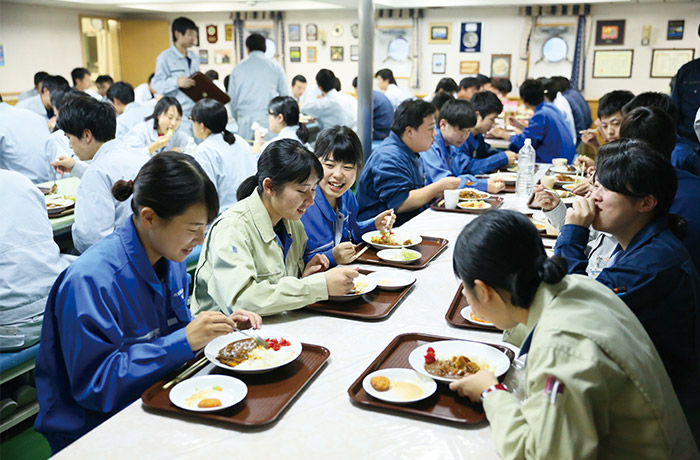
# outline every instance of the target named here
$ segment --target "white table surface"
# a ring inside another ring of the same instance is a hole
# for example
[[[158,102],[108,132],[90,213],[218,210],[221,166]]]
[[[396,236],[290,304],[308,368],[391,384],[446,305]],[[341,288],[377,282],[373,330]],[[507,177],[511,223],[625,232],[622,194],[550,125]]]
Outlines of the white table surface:
[[[386,346],[400,333],[416,332],[502,344],[500,333],[454,328],[447,323],[444,316],[460,284],[452,272],[452,257],[455,240],[464,226],[473,219],[472,215],[427,210],[403,226],[424,236],[446,237],[450,243],[444,252],[425,269],[413,271],[418,281],[413,290],[387,319],[376,322],[364,322],[332,317],[302,310],[264,318],[264,327],[273,328],[307,343],[323,345],[332,352],[329,360],[316,377],[291,404],[275,423],[255,429],[240,429],[230,425],[166,413],[147,412],[139,399],[57,455],[58,459],[93,458],[109,459],[180,458],[328,459],[333,458],[449,459],[498,459],[488,422],[467,426],[364,409],[352,404],[347,393],[348,388]],[[516,196],[508,194],[503,208],[516,208]],[[373,270],[377,266],[363,266]]]

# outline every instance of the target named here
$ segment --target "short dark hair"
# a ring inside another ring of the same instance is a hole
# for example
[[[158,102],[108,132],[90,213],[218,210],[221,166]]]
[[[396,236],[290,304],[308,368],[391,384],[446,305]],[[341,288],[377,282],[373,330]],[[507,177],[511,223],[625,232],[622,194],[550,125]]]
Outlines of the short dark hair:
[[[658,92],[650,92],[640,93],[622,107],[622,114],[626,116],[631,111],[639,107],[656,107],[664,111],[671,117],[675,124],[678,124],[679,116],[678,109],[674,104],[672,99],[669,95]]]
[[[431,102],[439,112],[442,108],[447,102],[455,100],[454,96],[452,94],[445,91],[440,92],[436,93]]]
[[[503,104],[496,94],[490,91],[486,91],[475,93],[470,102],[476,112],[477,110],[482,118],[494,113],[498,115],[503,111]]]
[[[598,118],[606,117],[622,111],[623,106],[634,98],[634,94],[627,90],[615,90],[605,94],[600,98],[597,113]]]
[[[537,80],[533,79],[528,79],[519,87],[520,96],[525,103],[532,106],[537,106],[544,101],[544,88],[541,82]]]
[[[465,100],[453,100],[447,102],[441,107],[438,121],[445,120],[450,125],[459,129],[468,129],[473,127],[476,125],[477,119],[475,111],[471,104]]]
[[[461,80],[459,85],[460,89],[465,89],[465,90],[476,86],[477,90],[480,89],[481,85],[478,79],[474,77],[466,77]]]
[[[480,87],[482,87],[486,85],[491,83],[491,78],[485,75],[481,74],[477,74],[477,76],[475,77],[479,82]]]
[[[314,153],[320,161],[331,160],[338,162],[357,165],[358,170],[362,168],[364,156],[361,141],[355,132],[347,126],[336,125],[321,132],[316,139]]]
[[[180,116],[182,117],[183,113],[182,107],[177,99],[173,97],[168,96],[164,96],[155,104],[154,110],[152,114],[145,118],[146,121],[152,118],[153,122],[154,129],[158,130],[158,117],[162,114],[168,111],[171,106],[175,106]]]
[[[69,89],[70,85],[67,80],[63,77],[59,75],[53,75],[46,78],[42,83],[42,92],[45,88],[50,93],[54,91],[65,91]]]
[[[570,81],[569,79],[563,76],[555,76],[551,77],[551,79],[557,85],[560,92],[563,92],[571,88]]]
[[[186,212],[188,208],[199,203],[206,205],[208,224],[216,218],[219,208],[219,199],[215,186],[194,157],[176,151],[168,151],[152,156],[141,169],[131,184],[124,180],[118,180],[112,188],[112,194],[118,201],[125,201],[134,194],[131,203],[132,210],[136,215],[143,207],[149,207],[162,219],[169,220]]]
[[[292,80],[291,85],[292,86],[294,86],[297,82],[306,83],[308,83],[307,82],[306,78],[302,75],[295,75]]]
[[[150,74],[150,75],[148,79],[148,83],[150,83],[154,77],[155,75],[155,73],[154,73]]]
[[[506,94],[510,93],[512,90],[512,84],[509,79],[505,78],[493,78],[492,81],[492,86],[500,92]]]
[[[59,114],[62,107],[73,99],[81,97],[88,98],[93,97],[82,91],[77,90],[74,88],[69,88],[66,90],[57,90],[50,93],[51,105],[59,110]]]
[[[218,72],[212,69],[209,70],[205,72],[205,74],[209,79],[213,81],[219,79],[219,75]]]
[[[438,93],[442,91],[450,93],[458,92],[459,88],[455,80],[449,77],[445,77],[440,80],[436,86],[434,93]]]
[[[425,118],[436,113],[436,108],[432,103],[419,99],[416,100],[405,100],[396,108],[392,125],[391,130],[399,137],[403,136],[407,127],[411,127],[416,129],[422,125]]]
[[[225,106],[221,103],[215,100],[206,98],[198,101],[194,106],[191,112],[191,117],[192,121],[201,123],[215,134],[222,133],[224,140],[230,145],[234,144],[236,140],[234,134],[227,130],[228,116]]]
[[[176,41],[176,37],[175,32],[179,32],[183,35],[187,34],[187,30],[193,30],[198,32],[198,28],[194,22],[188,18],[184,17],[178,17],[172,22],[171,29],[172,39],[174,43]]]
[[[317,157],[299,142],[293,139],[286,138],[271,143],[261,154],[257,163],[257,173],[243,181],[237,191],[238,202],[248,197],[257,189],[258,193],[262,193],[263,187],[263,182],[267,177],[271,180],[274,188],[280,192],[288,183],[302,183],[314,172],[320,181],[323,177],[323,168]]]
[[[229,83],[230,79],[230,74],[224,77],[224,82],[223,80],[224,86],[227,92],[228,92]]]
[[[316,75],[315,79],[318,86],[324,93],[326,93],[336,88],[336,76],[331,70],[327,69],[320,69]]]
[[[94,98],[88,97],[86,98],[75,98],[62,106],[58,115],[57,126],[66,133],[81,138],[85,130],[90,130],[94,138],[99,142],[106,142],[115,138],[116,126],[116,112],[112,105],[108,103],[98,101]]]
[[[358,82],[358,78],[359,77],[355,76],[352,81],[352,84],[353,88],[357,89]]]
[[[457,240],[453,256],[453,271],[469,289],[473,288],[477,279],[489,286],[509,293],[512,304],[525,309],[529,309],[541,282],[553,284],[562,280],[567,272],[567,265],[564,259],[557,257],[547,258],[540,234],[533,223],[522,213],[511,210],[496,210],[482,214],[464,227]]]
[[[38,71],[40,72],[35,73],[33,78],[34,84],[35,86],[42,82],[51,75],[44,71]]]
[[[658,107],[637,107],[628,112],[625,116],[620,127],[620,138],[638,139],[646,142],[669,161],[671,161],[671,156],[676,144],[676,124],[670,115],[662,109]]]
[[[245,41],[245,46],[248,48],[249,52],[255,51],[259,51],[266,52],[266,40],[264,36],[260,34],[254,33],[247,37]]]
[[[309,131],[303,123],[300,123],[300,110],[297,102],[291,96],[278,96],[273,98],[268,105],[268,113],[276,115],[282,114],[285,122],[287,126],[293,126],[298,125],[299,127],[296,132],[297,136],[302,143],[306,143],[309,138]]]
[[[96,84],[100,84],[105,83],[114,84],[114,82],[113,78],[109,75],[100,75],[96,78],[95,82]]]
[[[117,99],[123,104],[126,105],[134,101],[135,97],[133,87],[128,83],[120,81],[112,85],[107,91],[106,95],[109,100],[113,102]]]
[[[383,80],[387,80],[392,84],[397,84],[392,71],[390,69],[384,68],[385,69],[381,69],[375,73],[375,78],[379,77]]]
[[[91,74],[89,70],[85,68],[79,67],[78,68],[74,68],[71,72],[71,77],[73,82],[73,86],[75,86],[77,81],[78,80],[82,80],[86,75],[90,75]]]

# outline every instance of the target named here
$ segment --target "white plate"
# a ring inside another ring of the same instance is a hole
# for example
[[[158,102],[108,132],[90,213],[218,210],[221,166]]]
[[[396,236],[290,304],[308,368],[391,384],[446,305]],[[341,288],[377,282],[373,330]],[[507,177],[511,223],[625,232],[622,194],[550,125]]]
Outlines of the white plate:
[[[494,326],[494,324],[489,322],[483,321],[477,321],[472,318],[471,319],[472,310],[471,306],[465,306],[460,312],[461,316],[466,320],[471,323],[478,325],[487,326]]]
[[[516,183],[517,179],[517,173],[508,173],[500,172],[498,173],[494,173],[490,174],[490,177],[495,178],[499,178],[503,180],[504,180],[505,184],[508,185],[513,185]]]
[[[377,256],[381,259],[385,261],[397,263],[402,264],[408,264],[413,263],[421,259],[422,254],[416,250],[405,249],[418,256],[414,259],[408,260],[404,260],[399,257],[403,249],[384,249],[377,252]]]
[[[47,211],[49,214],[53,214],[61,212],[73,206],[76,203],[72,200],[63,198],[53,198],[46,200]],[[53,207],[49,207],[49,204],[54,205]]]
[[[374,397],[388,402],[405,403],[415,402],[429,397],[437,390],[437,383],[431,378],[426,377],[411,369],[401,368],[388,368],[378,370],[367,375],[363,380],[362,385],[364,390],[370,395]],[[371,378],[376,376],[383,376],[389,379],[391,383],[389,389],[385,391],[379,391],[374,389],[370,383]],[[411,397],[407,397],[401,390],[402,384],[412,384],[417,386],[422,390],[422,394]]]
[[[222,375],[205,375],[184,380],[173,387],[169,394],[170,401],[175,405],[186,410],[205,412],[218,411],[232,406],[243,400],[247,394],[247,387],[245,383],[234,377]],[[214,398],[220,400],[222,404],[221,406],[209,408],[201,408],[197,406],[198,402],[206,398]],[[208,391],[200,397],[193,400],[192,405],[187,405],[187,399],[201,391]],[[213,387],[220,387],[220,392]]]
[[[391,291],[397,291],[411,285],[416,282],[416,277],[407,272],[399,270],[380,270],[370,273],[367,277],[375,281],[379,289]]]
[[[574,199],[575,201],[576,196],[564,197],[561,196],[561,195],[565,194],[563,193],[571,192],[567,190],[558,190],[556,191],[560,196],[560,199],[564,204],[573,204]]]
[[[302,349],[301,343],[297,340],[285,334],[267,334],[261,330],[251,330],[250,333],[260,335],[263,339],[274,338],[280,339],[283,338],[289,341],[294,352],[291,358],[283,362],[260,369],[242,369],[237,366],[233,367],[229,366],[218,361],[217,356],[220,350],[230,343],[240,340],[249,338],[238,331],[233,333],[218,337],[210,342],[204,349],[204,353],[208,360],[217,366],[231,371],[249,374],[254,374],[266,372],[283,366],[295,360],[300,356]]]
[[[354,280],[355,286],[357,286],[358,282],[367,282],[367,287],[360,293],[349,294],[343,295],[333,296],[329,296],[329,300],[338,301],[347,301],[355,299],[365,294],[372,292],[377,286],[375,280],[371,278],[366,275],[360,274]]]
[[[419,235],[398,231],[393,234],[395,241],[403,243],[405,241],[410,239],[411,244],[405,245],[389,245],[374,243],[371,242],[371,238],[377,236],[381,236],[380,231],[372,231],[361,235],[364,242],[378,249],[391,249],[416,246],[422,242],[422,237]]]
[[[570,170],[568,166],[553,166],[549,168],[551,172],[553,172],[559,174],[576,175],[578,171],[574,170]]]
[[[488,369],[498,377],[506,373],[510,366],[510,361],[504,353],[493,347],[481,343],[459,340],[447,340],[436,342],[428,343],[418,347],[411,352],[409,356],[409,362],[412,368],[422,374],[435,380],[443,382],[454,382],[456,379],[434,376],[428,373],[424,367],[425,361],[424,357],[429,347],[434,348],[436,359],[449,359],[454,356],[463,355],[480,365],[484,364],[488,365]]]
[[[466,191],[470,191],[484,196],[481,198],[465,198],[459,197],[459,201],[471,201],[484,200],[489,198],[491,196],[487,193],[473,188],[467,188],[463,189],[459,189],[460,194],[461,196],[461,192]]]
[[[459,203],[458,204],[459,207],[466,210],[475,210],[473,211],[485,210],[490,208],[493,206],[489,203],[484,201],[484,206],[478,208],[469,206],[469,204],[474,203],[480,200],[472,200],[470,201],[466,201]]]
[[[579,184],[573,183],[574,184],[568,183],[568,184],[561,185],[563,189],[568,191],[572,191],[575,186]]]

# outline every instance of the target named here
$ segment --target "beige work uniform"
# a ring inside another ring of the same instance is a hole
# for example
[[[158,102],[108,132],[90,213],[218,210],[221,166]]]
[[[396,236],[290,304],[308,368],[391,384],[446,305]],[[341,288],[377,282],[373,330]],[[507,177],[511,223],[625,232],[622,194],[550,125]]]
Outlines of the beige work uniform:
[[[324,273],[319,273],[300,279],[305,266],[303,259],[307,238],[302,222],[283,220],[286,231],[293,240],[285,259],[282,247],[278,243],[270,217],[257,191],[249,197],[235,204],[215,220],[206,237],[195,274],[193,294],[190,307],[194,314],[206,310],[220,310],[225,313],[241,308],[263,315],[270,315],[289,310],[297,309],[321,300],[327,300],[328,294]]]
[[[568,275],[558,284],[541,283],[530,308],[527,327],[517,327],[507,340],[522,346],[522,339],[534,329],[526,364],[525,392],[528,398],[521,404],[513,394],[503,391],[491,391],[484,399],[484,409],[492,428],[498,451],[506,459],[635,459],[697,459],[699,455],[689,428],[669,378],[658,354],[645,330],[634,314],[613,292],[594,280],[580,275]]]

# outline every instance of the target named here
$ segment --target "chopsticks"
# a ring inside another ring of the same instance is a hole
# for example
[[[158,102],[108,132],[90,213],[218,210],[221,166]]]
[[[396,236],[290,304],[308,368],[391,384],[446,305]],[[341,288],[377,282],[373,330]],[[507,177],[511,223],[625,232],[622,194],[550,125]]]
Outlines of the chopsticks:
[[[208,360],[207,361],[206,355],[199,360],[179,374],[173,379],[163,385],[162,389],[166,390],[173,385],[178,383],[183,380],[187,379],[206,365]]]
[[[353,263],[356,260],[369,249],[369,245],[365,245],[365,247],[357,253],[355,255],[352,260]]]

